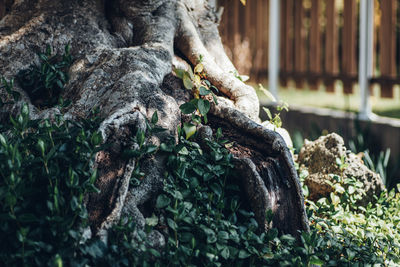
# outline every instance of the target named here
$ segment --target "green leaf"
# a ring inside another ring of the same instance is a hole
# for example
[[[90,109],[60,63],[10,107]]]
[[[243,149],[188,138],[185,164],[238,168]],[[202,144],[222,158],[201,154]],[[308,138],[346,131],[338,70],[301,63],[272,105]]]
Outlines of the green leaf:
[[[230,254],[228,247],[224,247],[221,252],[221,256],[226,260],[229,258]]]
[[[154,145],[148,145],[149,146],[146,146],[145,154],[146,152],[146,154],[150,154],[156,151],[158,147]]]
[[[1,134],[0,135],[0,142],[5,148],[7,145],[6,140],[4,136]]]
[[[173,146],[168,145],[164,143],[161,143],[160,148],[161,151],[168,152],[172,152],[173,150]]]
[[[220,185],[216,183],[214,183],[210,185],[210,187],[214,193],[218,196],[221,196],[222,192],[222,189]]]
[[[145,132],[139,129],[136,134],[136,140],[140,148],[141,146],[142,148],[143,143],[144,145],[145,136]]]
[[[263,107],[263,109],[266,113],[270,121],[271,119],[272,121],[272,115],[269,109],[265,107]]]
[[[171,220],[173,219],[168,218],[167,221],[168,226],[173,230],[176,231],[178,227],[175,221]]]
[[[218,234],[218,238],[221,239],[225,240],[229,239],[229,235],[228,232],[224,231],[219,231]]]
[[[146,221],[146,225],[148,225],[152,227],[156,226],[158,223],[158,217],[154,214],[152,214],[152,217],[146,218],[145,221]]]
[[[309,261],[309,265],[315,265],[320,266],[324,265],[325,262],[317,257],[318,256],[313,255],[313,257],[312,255]]]
[[[199,94],[203,96],[205,95],[209,95],[211,92],[211,90],[209,90],[203,86],[200,86],[199,90]]]
[[[91,137],[91,142],[93,146],[95,146],[99,145],[102,141],[102,137],[100,133],[98,132],[94,132]]]
[[[159,253],[156,249],[150,248],[148,250],[153,256],[157,258],[161,257],[160,251]]]
[[[189,74],[185,73],[182,80],[183,80],[184,87],[189,90],[191,90],[194,86],[194,85],[190,77],[189,78]]]
[[[209,112],[210,108],[210,102],[208,100],[200,99],[199,99],[197,104],[198,106],[198,107],[200,114],[204,116],[205,115]]]
[[[271,228],[273,229],[270,229],[267,233],[268,240],[272,240],[276,238],[278,235],[278,230],[275,228]]]
[[[183,79],[184,75],[186,72],[185,70],[181,69],[176,69],[175,67],[174,71],[177,77],[181,79]]]
[[[184,114],[189,114],[193,113],[196,109],[196,107],[192,102],[189,102],[182,104],[180,107],[181,112]]]
[[[245,250],[241,249],[239,252],[239,256],[238,254],[239,259],[244,259],[249,257],[251,255]]]
[[[186,139],[188,139],[195,134],[196,130],[196,126],[190,123],[184,123],[184,125],[183,129],[185,133]]]
[[[94,169],[93,173],[92,173],[90,178],[89,181],[91,184],[94,184],[97,178],[97,169]]]
[[[156,208],[160,209],[165,207],[170,204],[171,200],[164,194],[160,194],[162,195],[159,195],[156,201]]]
[[[222,137],[222,129],[220,128],[218,128],[216,134],[216,138],[218,139]]]
[[[45,150],[45,144],[43,140],[41,139],[39,139],[37,143],[37,147],[39,148],[39,152],[40,151],[42,156],[44,156]]]
[[[22,108],[21,113],[24,117],[27,117],[29,114],[29,108],[27,104],[25,103],[24,103]]]
[[[152,116],[151,121],[152,124],[156,124],[158,121],[158,116],[157,111],[155,111]]]

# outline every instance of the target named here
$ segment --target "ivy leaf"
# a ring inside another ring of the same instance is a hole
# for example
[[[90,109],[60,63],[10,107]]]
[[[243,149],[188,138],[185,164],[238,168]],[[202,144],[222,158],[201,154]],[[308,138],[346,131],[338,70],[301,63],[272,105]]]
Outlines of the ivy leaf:
[[[156,208],[160,209],[165,207],[170,204],[171,200],[164,194],[160,194],[162,195],[159,195],[156,201]]]
[[[244,259],[249,257],[250,255],[248,252],[242,249],[239,251],[239,256],[238,254],[239,259]]]
[[[168,226],[173,230],[176,231],[178,227],[175,221],[171,220],[173,219],[168,218],[167,221]]]
[[[196,106],[192,103],[191,102],[187,102],[187,103],[182,104],[180,107],[182,113],[185,114],[189,114],[193,113],[196,109]]]
[[[203,96],[206,95],[210,94],[211,92],[212,91],[207,89],[203,86],[202,85],[199,89],[199,94]]]
[[[210,104],[208,100],[200,99],[199,99],[197,104],[198,106],[198,107],[200,114],[204,116],[205,115],[209,112],[210,108]]]

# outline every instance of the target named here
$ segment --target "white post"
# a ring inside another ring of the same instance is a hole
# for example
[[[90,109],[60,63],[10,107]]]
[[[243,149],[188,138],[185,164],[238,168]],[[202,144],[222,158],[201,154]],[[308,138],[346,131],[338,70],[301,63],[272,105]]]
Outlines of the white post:
[[[280,0],[270,0],[269,19],[269,90],[276,99],[278,99],[279,75],[279,56],[280,26],[280,6],[279,8]]]
[[[358,76],[360,92],[360,101],[359,118],[363,120],[369,120],[373,116],[369,99],[369,79],[371,78],[373,65],[372,66],[373,58],[373,31],[374,9],[374,0],[360,0],[360,22],[359,57],[359,74]]]

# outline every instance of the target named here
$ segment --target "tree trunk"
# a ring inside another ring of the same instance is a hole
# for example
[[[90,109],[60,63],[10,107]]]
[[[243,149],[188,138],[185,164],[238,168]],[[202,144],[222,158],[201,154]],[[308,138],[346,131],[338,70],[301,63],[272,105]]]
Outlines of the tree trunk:
[[[129,143],[129,136],[145,126],[145,121],[157,110],[160,123],[167,131],[153,136],[152,141],[158,144],[170,136],[177,136],[177,127],[181,122],[180,105],[189,99],[190,95],[184,90],[181,82],[172,72],[172,67],[185,68],[196,65],[201,56],[207,78],[221,93],[219,104],[212,107],[209,125],[214,129],[221,126],[225,134],[236,144],[230,149],[235,156],[236,169],[240,172],[246,195],[260,225],[265,231],[270,227],[265,218],[266,209],[274,211],[273,225],[285,233],[298,234],[297,230],[308,230],[308,223],[304,208],[302,192],[290,153],[283,140],[277,133],[270,131],[258,124],[259,103],[254,89],[240,81],[233,74],[236,70],[223,50],[218,30],[219,15],[211,1],[201,0],[194,1],[186,0],[108,0],[27,0],[11,1],[3,0],[5,16],[0,20],[0,74],[10,79],[39,60],[37,53],[48,45],[54,49],[54,53],[61,53],[69,42],[72,47],[73,63],[69,70],[70,79],[63,92],[63,98],[71,100],[72,104],[65,112],[69,118],[75,120],[89,116],[93,109],[99,108],[103,122],[100,127],[104,141],[113,145],[97,154],[96,162],[100,175],[97,185],[101,190],[100,194],[90,196],[88,207],[93,227],[99,234],[103,233],[122,216],[128,215],[133,216],[139,225],[144,225],[143,203],[156,197],[162,186],[164,166],[163,156],[158,154],[142,163],[146,176],[140,187],[130,188],[129,181],[136,162],[125,159],[120,156],[122,147]],[[16,113],[23,102],[29,103],[32,118],[50,118],[59,111],[54,108],[39,109],[16,82],[16,90],[21,93],[22,99],[16,104],[4,106],[0,113],[0,120],[7,119],[10,113]],[[2,87],[0,96],[6,95]]]

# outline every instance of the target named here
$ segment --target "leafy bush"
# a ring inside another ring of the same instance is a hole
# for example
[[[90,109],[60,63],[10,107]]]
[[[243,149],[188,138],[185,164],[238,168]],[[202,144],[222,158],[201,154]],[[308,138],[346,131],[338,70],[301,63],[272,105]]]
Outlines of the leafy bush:
[[[87,212],[83,204],[85,193],[97,190],[94,186],[96,172],[90,167],[94,153],[100,149],[101,138],[96,130],[99,122],[95,119],[77,123],[66,121],[60,116],[54,122],[29,120],[27,105],[19,115],[0,127],[0,197],[2,222],[0,229],[2,244],[0,260],[7,265],[43,265],[52,264],[135,266],[155,265],[222,266],[230,264],[246,266],[252,265],[261,266],[306,266],[310,264],[333,266],[351,263],[370,264],[400,264],[399,251],[400,194],[393,191],[378,197],[375,204],[370,204],[365,208],[353,205],[364,193],[359,183],[350,177],[336,177],[335,192],[328,198],[313,202],[306,200],[307,211],[310,217],[311,231],[302,233],[299,241],[289,235],[278,236],[278,232],[275,228],[266,233],[258,233],[254,215],[249,211],[236,183],[232,167],[231,156],[225,148],[219,130],[215,141],[206,140],[208,148],[203,151],[198,144],[181,137],[178,146],[172,143],[162,144],[159,149],[169,155],[164,189],[156,201],[154,215],[146,220],[146,229],[138,230],[129,218],[125,218],[111,230],[107,245],[97,238],[88,239],[84,231],[88,229]],[[146,236],[154,228],[166,233],[167,238],[166,247],[160,251],[151,247]],[[129,154],[136,157],[155,152],[153,146],[142,143],[141,152]],[[136,134],[136,142],[142,140],[142,134]]]
[[[0,261],[8,266],[15,265],[45,265],[52,261],[59,261],[60,255],[64,257],[73,257],[84,237],[84,233],[88,226],[88,218],[84,200],[87,193],[98,191],[94,186],[97,175],[91,163],[95,154],[100,149],[101,137],[97,130],[98,124],[95,119],[78,122],[65,121],[61,116],[56,117],[55,122],[30,120],[28,106],[24,105],[20,114],[16,118],[10,117],[10,122],[0,126],[0,171],[1,175],[0,186],[0,215],[1,219],[0,234],[2,242],[0,256]]]
[[[47,47],[45,53],[38,53],[40,65],[31,65],[28,69],[20,71],[17,76],[17,79],[21,86],[28,94],[33,104],[43,107],[53,106],[58,103],[60,95],[64,89],[64,85],[68,82],[69,78],[68,74],[68,70],[72,62],[72,57],[70,53],[70,46],[69,44],[65,46],[65,50],[63,56],[52,55],[52,50],[50,46]]]
[[[310,232],[303,232],[298,240],[290,235],[279,235],[277,229],[270,229],[267,233],[259,232],[257,223],[242,194],[233,170],[232,156],[224,146],[227,140],[222,140],[222,129],[216,131],[214,140],[202,140],[203,148],[190,137],[196,137],[196,126],[206,121],[211,99],[215,97],[211,91],[211,86],[204,80],[202,68],[199,62],[192,76],[189,72],[180,72],[182,77],[195,96],[195,100],[181,106],[182,113],[192,114],[192,121],[188,123],[191,128],[178,129],[179,143],[172,140],[157,147],[145,142],[147,136],[162,130],[155,125],[158,120],[157,112],[153,116],[146,132],[138,130],[131,141],[137,144],[136,149],[126,149],[121,157],[135,157],[138,163],[132,176],[131,186],[138,186],[145,175],[140,170],[140,159],[157,152],[167,155],[167,163],[163,190],[153,204],[154,212],[151,217],[146,218],[146,227],[142,229],[136,227],[131,218],[124,218],[109,231],[108,242],[90,235],[85,199],[86,193],[99,191],[94,185],[98,175],[92,165],[94,154],[103,148],[101,137],[97,130],[100,120],[95,116],[91,119],[78,122],[67,121],[60,115],[53,121],[30,120],[28,106],[24,105],[19,115],[0,125],[0,234],[1,241],[0,261],[7,266],[23,265],[90,266],[219,266],[303,266],[318,265],[331,266],[355,264],[362,265],[372,264],[393,265],[400,264],[400,197],[399,192],[384,193],[366,207],[359,207],[354,204],[364,195],[362,185],[351,177],[334,176],[334,192],[327,198],[322,198],[315,202],[306,199],[306,208],[310,221]],[[147,235],[154,229],[164,233],[167,242],[164,248],[153,248]],[[12,89],[12,82],[2,81],[9,96],[0,105],[19,99]],[[337,161],[341,168],[346,168],[342,159]],[[43,79],[28,72],[27,77]],[[299,178],[304,179],[308,173],[302,171]],[[271,212],[266,211],[266,216],[272,219]],[[51,83],[41,88],[52,88]],[[307,187],[302,187],[307,198]]]
[[[389,192],[383,192],[380,196],[376,196],[376,203],[370,203],[365,207],[355,205],[357,201],[362,198],[365,194],[362,183],[351,177],[344,177],[333,175],[335,192],[332,192],[328,198],[321,198],[316,203],[306,199],[306,206],[309,213],[312,231],[317,233],[322,240],[317,249],[321,251],[326,255],[321,259],[325,259],[327,264],[331,261],[332,265],[357,262],[373,264],[374,263],[393,266],[400,263],[400,234],[398,230],[400,226],[400,193],[395,193],[394,189]],[[308,189],[303,185],[305,195],[307,196]],[[300,177],[303,179],[307,174],[302,173]],[[333,250],[337,250],[336,254],[331,252]]]

